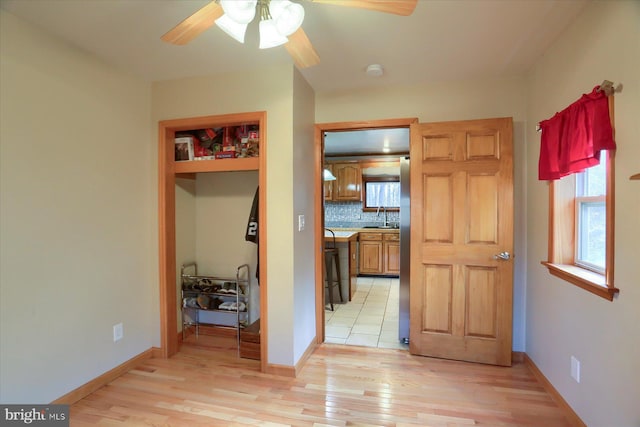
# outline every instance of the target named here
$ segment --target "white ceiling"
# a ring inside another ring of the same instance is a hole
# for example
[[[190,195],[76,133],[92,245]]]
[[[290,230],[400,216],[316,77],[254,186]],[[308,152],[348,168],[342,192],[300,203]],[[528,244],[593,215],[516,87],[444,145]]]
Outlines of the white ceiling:
[[[522,74],[527,71],[551,43],[585,6],[588,0],[420,0],[413,15],[404,17],[331,5],[315,4],[307,0],[296,0],[305,7],[306,15],[303,27],[321,57],[321,64],[301,71],[316,92],[337,91],[357,88],[417,84],[490,77],[497,78]],[[209,0],[0,0],[2,8],[49,31],[123,69],[152,81],[228,72],[278,63],[293,63],[283,47],[259,51],[256,22],[250,26],[243,46],[214,26],[185,47],[169,45],[160,40],[160,36],[204,5]],[[367,64],[380,63],[386,69],[383,77],[371,78],[364,75]]]
[[[325,132],[324,137],[324,152],[327,157],[359,156],[385,154],[408,154],[410,137],[408,128],[387,128],[385,129],[377,129],[350,131],[330,132]]]

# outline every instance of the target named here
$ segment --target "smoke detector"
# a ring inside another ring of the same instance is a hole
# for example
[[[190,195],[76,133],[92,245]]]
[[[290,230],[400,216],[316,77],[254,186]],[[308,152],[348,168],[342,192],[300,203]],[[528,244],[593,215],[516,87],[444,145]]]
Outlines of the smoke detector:
[[[383,69],[382,65],[378,64],[372,64],[368,66],[366,70],[366,74],[371,77],[379,77],[383,75]]]

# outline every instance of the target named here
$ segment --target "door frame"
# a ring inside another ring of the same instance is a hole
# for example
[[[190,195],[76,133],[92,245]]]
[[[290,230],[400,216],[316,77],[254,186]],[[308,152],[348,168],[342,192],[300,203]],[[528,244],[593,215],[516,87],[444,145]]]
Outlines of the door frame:
[[[325,341],[324,290],[324,270],[323,266],[324,226],[324,183],[322,178],[323,174],[324,144],[323,135],[324,131],[349,131],[390,128],[406,128],[411,129],[411,124],[418,123],[418,118],[400,118],[398,119],[391,119],[322,123],[315,124],[314,131],[315,182],[315,193],[314,210],[315,220],[314,224],[316,247],[315,253],[316,313],[316,343],[321,344]],[[410,141],[413,139],[410,131]]]
[[[174,140],[176,131],[212,127],[239,125],[249,122],[259,122],[260,150],[258,172],[259,198],[259,259],[261,264],[259,270],[261,345],[261,371],[266,372],[268,358],[267,329],[267,272],[266,191],[267,115],[265,111],[254,112],[194,117],[190,118],[163,120],[158,122],[158,207],[159,305],[161,346],[156,353],[158,357],[168,358],[177,353],[182,335],[178,332],[176,279],[175,214],[175,185]],[[235,162],[219,163],[221,171],[248,170],[237,158]],[[195,179],[195,173],[186,173],[183,177]]]

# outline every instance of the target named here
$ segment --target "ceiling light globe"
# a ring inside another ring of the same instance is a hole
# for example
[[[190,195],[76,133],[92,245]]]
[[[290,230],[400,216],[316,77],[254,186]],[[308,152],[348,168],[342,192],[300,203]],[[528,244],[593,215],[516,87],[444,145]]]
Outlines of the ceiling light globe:
[[[242,24],[235,21],[227,15],[225,14],[215,21],[216,25],[226,33],[233,38],[241,43],[244,43],[246,31],[248,24]]]
[[[294,33],[302,24],[305,14],[304,9],[300,4],[294,3],[288,0],[272,0],[269,6],[269,10],[272,17],[279,32],[284,36],[288,36]]]
[[[278,31],[273,20],[271,19],[260,21],[259,26],[260,41],[259,48],[264,49],[275,47],[285,43],[289,40]]]
[[[220,0],[220,5],[228,17],[239,24],[248,24],[254,19],[256,11],[257,0]]]

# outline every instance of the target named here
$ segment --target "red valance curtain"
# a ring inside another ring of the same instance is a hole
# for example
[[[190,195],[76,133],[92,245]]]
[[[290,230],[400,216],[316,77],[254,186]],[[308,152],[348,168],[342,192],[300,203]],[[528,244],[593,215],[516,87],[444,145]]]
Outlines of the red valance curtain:
[[[580,172],[589,167],[599,164],[601,150],[615,150],[616,146],[613,136],[613,131],[610,120],[608,98],[606,93],[596,86],[591,93],[585,94],[578,100],[565,109],[557,113],[551,118],[538,123],[542,132],[539,162],[539,180],[555,180],[570,174]]]

